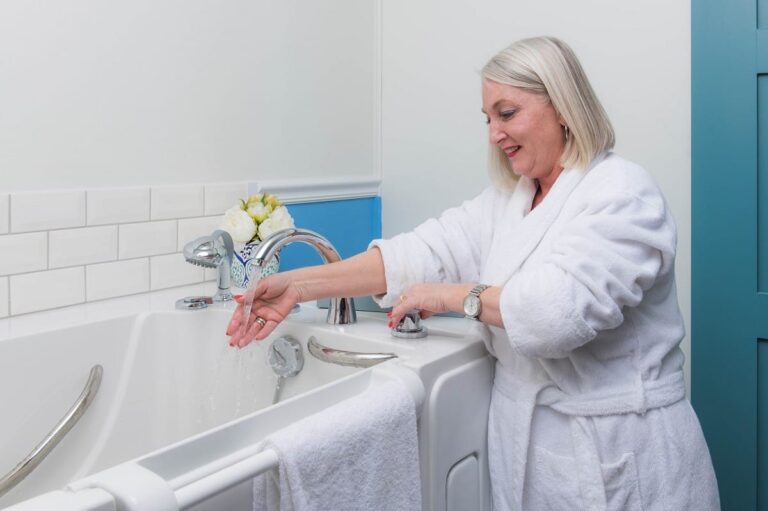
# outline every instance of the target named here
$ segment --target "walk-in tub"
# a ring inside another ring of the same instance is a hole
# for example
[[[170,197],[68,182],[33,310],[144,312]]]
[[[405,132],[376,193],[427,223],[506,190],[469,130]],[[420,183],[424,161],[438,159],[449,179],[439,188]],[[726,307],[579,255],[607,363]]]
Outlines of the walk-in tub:
[[[425,339],[407,341],[391,338],[382,314],[360,313],[358,324],[343,326],[326,325],[323,311],[306,306],[279,327],[268,340],[240,350],[228,347],[224,331],[232,309],[215,307],[200,311],[174,311],[175,298],[202,290],[191,287],[0,320],[0,402],[4,408],[0,426],[0,476],[12,470],[64,415],[82,390],[92,366],[103,367],[101,386],[84,416],[34,471],[0,500],[0,508],[16,504],[15,509],[44,509],[82,493],[95,502],[117,502],[92,509],[121,509],[121,494],[132,488],[99,488],[100,474],[145,473],[175,494],[181,508],[208,509],[247,508],[252,495],[248,477],[235,475],[230,482],[220,482],[248,465],[275,461],[256,456],[261,441],[272,432],[389,378],[413,378],[420,407],[419,433],[424,509],[489,509],[485,432],[492,366],[471,322],[450,318],[433,318],[426,322],[431,334]],[[394,353],[398,357],[368,369],[345,367],[320,361],[306,353],[303,371],[283,382],[278,405],[272,405],[277,378],[266,361],[269,342],[288,334],[306,347],[311,336],[324,345],[343,350]]]

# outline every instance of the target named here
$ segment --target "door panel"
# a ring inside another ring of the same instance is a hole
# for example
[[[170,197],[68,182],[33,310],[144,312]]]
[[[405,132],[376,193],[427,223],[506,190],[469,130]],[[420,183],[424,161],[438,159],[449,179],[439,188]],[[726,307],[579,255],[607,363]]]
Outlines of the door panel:
[[[718,479],[723,510],[743,510],[768,509],[768,450],[768,410],[768,345],[762,340],[768,338],[768,156],[768,30],[758,30],[758,24],[768,29],[768,0],[711,0],[692,0],[692,185],[693,223],[692,356],[692,399],[708,441]]]

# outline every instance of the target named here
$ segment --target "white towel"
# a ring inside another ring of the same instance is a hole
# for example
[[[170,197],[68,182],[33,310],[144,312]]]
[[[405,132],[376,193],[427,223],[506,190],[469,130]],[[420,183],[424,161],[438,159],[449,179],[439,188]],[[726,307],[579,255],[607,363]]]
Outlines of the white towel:
[[[280,460],[279,468],[254,479],[254,511],[365,510],[421,511],[421,492],[415,406],[412,396],[402,382],[392,380],[371,387],[356,397],[350,398],[323,411],[305,418],[271,435],[265,443],[265,447],[276,451]]]

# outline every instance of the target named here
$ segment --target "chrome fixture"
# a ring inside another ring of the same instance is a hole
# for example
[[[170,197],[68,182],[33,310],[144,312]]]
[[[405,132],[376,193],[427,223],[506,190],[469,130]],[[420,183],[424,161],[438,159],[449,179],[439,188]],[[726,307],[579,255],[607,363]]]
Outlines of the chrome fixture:
[[[285,246],[297,242],[305,243],[316,249],[323,259],[325,264],[340,261],[341,257],[338,252],[326,238],[310,230],[291,228],[278,231],[274,233],[260,243],[253,257],[253,263],[261,268]],[[328,311],[327,322],[331,324],[351,324],[356,322],[356,314],[353,298],[336,298],[331,299]]]
[[[206,308],[213,303],[213,298],[209,296],[190,296],[180,299],[175,302],[175,308],[182,310],[198,310]]]
[[[211,235],[198,238],[184,245],[183,253],[187,262],[207,268],[218,268],[218,276],[217,280],[218,290],[213,298],[213,302],[227,302],[233,300],[233,296],[230,290],[230,275],[232,259],[234,255],[234,245],[230,234],[223,230],[215,230]]]
[[[397,357],[395,353],[368,353],[339,350],[322,345],[314,336],[310,336],[307,345],[309,353],[319,360],[338,365],[365,368],[378,364]]]
[[[304,356],[301,343],[293,337],[287,335],[274,340],[271,344],[268,353],[268,361],[274,372],[278,377],[273,397],[272,405],[279,401],[281,388],[286,378],[295,376],[303,369],[304,361]]]
[[[86,411],[93,400],[100,386],[103,370],[101,365],[96,365],[91,368],[88,379],[83,390],[77,400],[61,419],[39,444],[19,463],[7,474],[0,479],[0,496],[4,495],[19,483],[33,471],[58,444],[75,425]]]
[[[391,330],[392,336],[405,339],[415,339],[422,338],[427,336],[427,328],[421,325],[421,319],[419,310],[414,309],[405,314],[398,324]]]

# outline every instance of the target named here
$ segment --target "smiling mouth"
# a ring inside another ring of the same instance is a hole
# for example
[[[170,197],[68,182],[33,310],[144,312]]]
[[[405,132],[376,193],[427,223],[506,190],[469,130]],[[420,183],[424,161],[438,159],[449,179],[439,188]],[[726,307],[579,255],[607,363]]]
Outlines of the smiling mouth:
[[[518,145],[516,146],[512,146],[504,148],[503,150],[509,158],[513,158],[519,151],[522,147]]]

